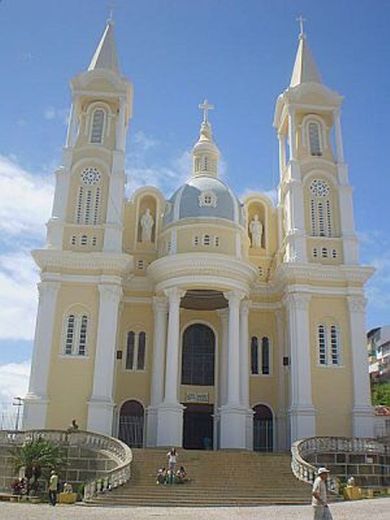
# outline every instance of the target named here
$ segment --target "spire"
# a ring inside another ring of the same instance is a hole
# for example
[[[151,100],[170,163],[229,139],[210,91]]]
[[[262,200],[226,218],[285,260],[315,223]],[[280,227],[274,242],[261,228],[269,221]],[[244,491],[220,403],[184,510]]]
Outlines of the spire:
[[[90,71],[98,69],[104,69],[109,70],[119,75],[119,70],[116,46],[114,36],[114,23],[112,19],[112,14],[107,21],[107,24],[102,37],[95,52],[88,69]]]
[[[211,124],[208,119],[208,111],[214,109],[213,105],[209,104],[207,100],[204,100],[203,103],[199,104],[199,109],[203,110],[203,120],[201,124],[199,138],[193,149],[193,175],[208,175],[217,176],[218,167],[219,151],[213,140]]]
[[[321,83],[320,75],[311,52],[307,43],[306,36],[303,25],[304,19],[301,15],[298,19],[300,26],[299,43],[292,75],[290,83],[290,87],[294,87],[307,82]]]

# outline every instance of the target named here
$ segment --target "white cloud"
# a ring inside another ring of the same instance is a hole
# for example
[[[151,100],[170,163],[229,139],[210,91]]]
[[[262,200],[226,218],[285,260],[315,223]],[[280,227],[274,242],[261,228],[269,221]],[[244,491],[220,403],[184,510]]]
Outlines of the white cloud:
[[[0,365],[0,403],[4,405],[12,402],[12,399],[17,396],[20,397],[24,397],[28,389],[28,383],[30,371],[30,361],[24,361],[20,363],[9,363]]]
[[[186,151],[175,158],[167,161],[168,166],[160,166],[161,159],[157,160],[152,158],[153,153],[160,146],[160,142],[154,138],[139,131],[135,135],[131,143],[131,150],[127,157],[127,161],[128,167],[126,171],[127,175],[127,193],[130,197],[134,191],[142,186],[151,185],[156,187],[162,191],[166,196],[170,195],[175,189],[189,177],[191,170],[191,156],[190,152]]]
[[[21,167],[14,158],[10,158],[0,155],[0,233],[5,233],[12,236],[24,234],[26,238],[42,238],[45,230],[44,223],[48,220],[52,203],[53,195],[53,176],[33,175]]]
[[[59,120],[61,122],[66,125],[68,123],[69,113],[69,109],[66,108],[62,109],[56,109],[56,108],[52,106],[47,106],[49,107],[46,107],[43,114],[45,119],[49,121],[55,120]]]
[[[38,280],[38,272],[29,251],[17,251],[0,254],[0,339],[22,339],[29,340],[33,338],[37,305],[37,291],[36,284]]]

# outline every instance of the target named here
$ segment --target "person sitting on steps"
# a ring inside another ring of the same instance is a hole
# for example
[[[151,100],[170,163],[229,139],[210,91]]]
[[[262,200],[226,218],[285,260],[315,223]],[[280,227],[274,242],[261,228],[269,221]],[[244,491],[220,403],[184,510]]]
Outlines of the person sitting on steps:
[[[156,479],[156,483],[157,485],[164,484],[166,479],[166,471],[165,467],[159,469],[157,475]]]
[[[176,481],[179,485],[180,484],[187,482],[189,480],[187,477],[187,473],[185,470],[184,466],[180,466],[176,473]]]

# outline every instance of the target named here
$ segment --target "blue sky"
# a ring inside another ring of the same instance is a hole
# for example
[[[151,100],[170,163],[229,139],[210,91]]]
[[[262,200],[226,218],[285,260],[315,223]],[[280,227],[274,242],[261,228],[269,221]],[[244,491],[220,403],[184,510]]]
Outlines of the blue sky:
[[[188,166],[188,153],[197,135],[200,118],[198,104],[205,96],[217,106],[211,117],[216,139],[223,155],[225,178],[239,195],[248,190],[274,190],[278,181],[277,142],[272,122],[275,100],[288,84],[296,51],[298,30],[296,16],[305,15],[308,40],[325,83],[345,96],[342,117],[345,150],[353,187],[357,227],[361,240],[361,260],[378,268],[368,287],[368,327],[390,323],[390,253],[388,195],[390,184],[386,150],[388,145],[390,113],[390,40],[388,36],[390,21],[390,3],[384,1],[352,0],[303,1],[259,0],[116,0],[116,36],[122,72],[135,84],[134,115],[128,139],[127,160],[129,191],[143,183],[156,183],[168,196],[185,176]],[[68,83],[71,77],[86,68],[103,30],[110,2],[103,0],[1,0],[0,5],[0,61],[2,70],[0,116],[0,339],[0,402],[24,390],[28,374],[37,299],[35,270],[28,251],[43,244],[45,228],[51,205],[54,168],[60,164],[70,98]]]

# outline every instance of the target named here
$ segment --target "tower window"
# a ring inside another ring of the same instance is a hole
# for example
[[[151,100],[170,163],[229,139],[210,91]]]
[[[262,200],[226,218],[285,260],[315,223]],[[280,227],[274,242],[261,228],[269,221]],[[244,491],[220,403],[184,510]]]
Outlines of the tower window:
[[[310,121],[308,124],[308,135],[310,154],[313,156],[322,156],[321,135],[321,131],[319,123],[315,121]]]
[[[80,176],[82,183],[79,188],[76,207],[76,223],[84,225],[96,225],[100,223],[101,193],[101,187],[98,185],[101,179],[101,173],[95,168],[85,168]]]
[[[103,139],[103,133],[105,117],[105,111],[102,109],[95,109],[92,116],[91,134],[90,138],[90,142],[96,144],[101,144]]]
[[[310,207],[311,231],[313,236],[325,236],[329,237],[333,236],[332,204],[330,198],[330,187],[326,181],[319,179],[314,179],[310,185]]]
[[[65,317],[65,334],[63,352],[66,356],[86,356],[87,352],[87,338],[88,320],[88,316],[85,314],[80,315],[75,313],[71,313]]]
[[[318,337],[318,355],[319,365],[324,366],[338,366],[340,363],[340,350],[339,329],[335,324],[328,325],[320,324],[317,331]]]
[[[199,244],[199,236],[195,235],[193,238],[193,244],[194,246],[198,246]]]
[[[203,245],[206,246],[210,246],[211,240],[211,239],[210,235],[207,234],[203,236]]]

